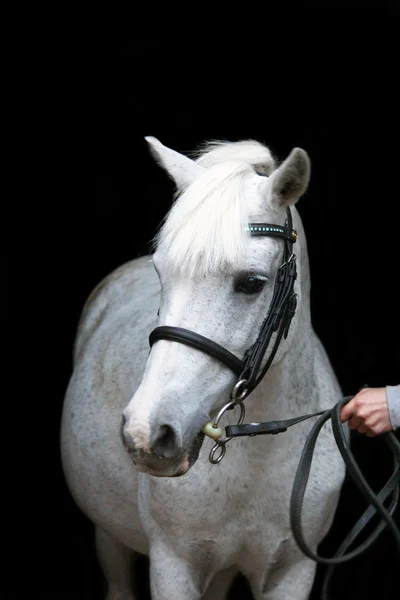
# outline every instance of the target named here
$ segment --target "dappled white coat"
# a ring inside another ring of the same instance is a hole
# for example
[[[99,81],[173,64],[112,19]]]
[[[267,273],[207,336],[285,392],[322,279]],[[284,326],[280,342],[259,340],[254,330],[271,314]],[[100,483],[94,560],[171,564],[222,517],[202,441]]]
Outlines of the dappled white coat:
[[[306,421],[280,435],[233,439],[221,464],[211,465],[208,456],[213,440],[198,435],[202,428],[228,400],[236,378],[225,365],[203,353],[176,342],[162,340],[155,343],[149,355],[148,335],[157,324],[185,327],[218,342],[240,358],[256,338],[268,309],[277,270],[282,260],[282,240],[250,237],[247,222],[266,222],[284,225],[286,208],[290,205],[299,239],[294,246],[297,257],[298,276],[295,286],[299,304],[287,339],[282,341],[271,368],[257,389],[246,400],[246,421],[255,422],[289,418],[331,407],[342,397],[328,358],[310,323],[310,279],[305,234],[295,204],[306,189],[309,178],[309,159],[304,151],[296,148],[278,168],[267,147],[253,141],[209,145],[193,160],[162,145],[157,139],[147,138],[152,154],[177,184],[177,199],[156,241],[155,255],[136,259],[116,270],[94,290],[83,311],[76,342],[74,368],[64,403],[61,444],[65,476],[75,501],[96,526],[98,555],[108,582],[108,600],[131,599],[129,561],[131,551],[149,554],[152,600],[222,600],[238,569],[248,578],[256,600],[300,600],[308,598],[316,566],[296,546],[289,526],[289,500],[294,474],[310,423]],[[331,525],[345,470],[327,424],[320,437],[306,495],[303,522],[307,540],[314,550]],[[238,284],[249,272],[264,281],[262,290],[255,294],[242,293]],[[223,425],[236,423],[237,411],[227,411]]]

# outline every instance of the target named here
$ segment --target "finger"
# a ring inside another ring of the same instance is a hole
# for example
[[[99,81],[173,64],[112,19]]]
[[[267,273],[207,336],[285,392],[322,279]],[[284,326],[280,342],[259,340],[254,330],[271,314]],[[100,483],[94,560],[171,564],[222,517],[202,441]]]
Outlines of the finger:
[[[361,419],[358,417],[354,415],[350,418],[350,419],[348,423],[350,429],[354,430],[358,428],[362,423]]]
[[[371,430],[365,425],[361,424],[357,427],[357,430],[358,432],[364,434]]]
[[[346,405],[345,404],[341,411],[341,421],[343,422],[349,419],[353,413],[354,409],[354,400],[349,401]]]
[[[375,436],[379,435],[372,430],[370,429],[366,432],[366,436],[371,438],[373,437],[377,437]]]

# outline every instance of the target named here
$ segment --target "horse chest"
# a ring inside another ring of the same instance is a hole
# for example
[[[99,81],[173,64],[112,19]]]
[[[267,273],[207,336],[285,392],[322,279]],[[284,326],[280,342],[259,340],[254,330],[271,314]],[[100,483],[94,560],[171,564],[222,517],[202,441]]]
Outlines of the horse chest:
[[[188,540],[195,538],[205,540],[227,535],[231,541],[236,539],[241,547],[261,529],[268,528],[269,521],[282,524],[285,531],[289,527],[288,518],[288,486],[275,487],[270,485],[267,480],[253,477],[251,471],[243,470],[240,476],[225,477],[218,472],[220,468],[213,466],[209,480],[203,476],[200,467],[196,478],[196,469],[185,477],[175,480],[159,480],[145,476],[140,477],[138,501],[141,518],[149,529],[162,530],[170,536],[179,532],[179,536]]]

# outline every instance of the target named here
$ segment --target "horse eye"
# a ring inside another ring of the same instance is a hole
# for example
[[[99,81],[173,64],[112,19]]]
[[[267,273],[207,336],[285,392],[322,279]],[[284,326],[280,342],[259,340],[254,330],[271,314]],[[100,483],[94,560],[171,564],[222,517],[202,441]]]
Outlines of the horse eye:
[[[267,278],[263,276],[251,274],[246,274],[237,281],[235,285],[235,291],[242,292],[248,294],[253,294],[261,291],[263,288],[267,280]]]

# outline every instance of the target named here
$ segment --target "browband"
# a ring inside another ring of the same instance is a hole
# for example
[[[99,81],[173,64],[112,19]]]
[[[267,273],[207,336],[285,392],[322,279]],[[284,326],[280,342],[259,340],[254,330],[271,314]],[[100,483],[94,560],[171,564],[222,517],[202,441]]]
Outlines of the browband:
[[[250,234],[253,236],[260,236],[277,237],[285,239],[290,242],[295,243],[298,237],[297,231],[290,227],[264,223],[249,223],[248,225]]]

